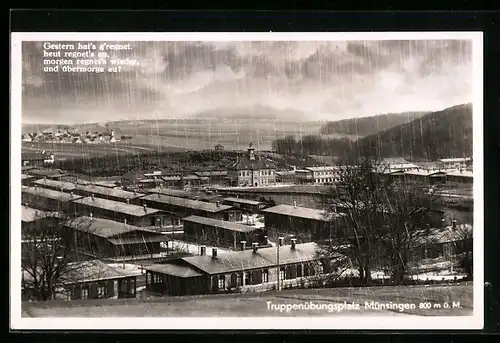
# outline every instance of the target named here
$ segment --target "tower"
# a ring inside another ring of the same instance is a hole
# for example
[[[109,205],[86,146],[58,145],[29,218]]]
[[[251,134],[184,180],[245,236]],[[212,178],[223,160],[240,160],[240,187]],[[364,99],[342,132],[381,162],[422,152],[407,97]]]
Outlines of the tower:
[[[254,154],[255,148],[254,150],[253,145],[251,142],[249,145],[248,152],[249,160],[255,160],[255,152]]]

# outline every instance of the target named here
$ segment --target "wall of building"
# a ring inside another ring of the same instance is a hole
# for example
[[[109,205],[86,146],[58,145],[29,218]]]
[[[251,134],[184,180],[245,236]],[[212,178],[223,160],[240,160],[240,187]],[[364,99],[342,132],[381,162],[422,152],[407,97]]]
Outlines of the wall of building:
[[[268,268],[259,268],[242,272],[234,272],[209,276],[209,289],[211,293],[220,293],[233,291],[237,289],[244,292],[249,291],[263,291],[276,289],[278,280],[278,269],[276,265]],[[321,264],[317,261],[310,262],[289,264],[285,265],[280,265],[280,279],[281,287],[285,286],[298,287],[310,277],[324,272]],[[224,284],[220,283],[223,278]],[[221,289],[219,286],[225,286]]]
[[[333,238],[343,234],[341,223],[328,222],[317,220],[295,217],[269,213],[264,213],[265,228],[271,236],[273,232],[281,235],[288,234],[293,234],[298,236],[301,240],[301,242],[306,242],[312,240],[324,239],[332,237]]]

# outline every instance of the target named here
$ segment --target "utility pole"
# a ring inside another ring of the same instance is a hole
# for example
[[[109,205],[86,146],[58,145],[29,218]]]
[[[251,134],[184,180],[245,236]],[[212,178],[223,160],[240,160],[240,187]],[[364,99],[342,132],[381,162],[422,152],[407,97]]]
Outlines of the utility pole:
[[[280,271],[280,250],[281,244],[284,239],[284,237],[278,237],[278,241],[276,245],[277,247],[277,279],[278,285],[277,290],[280,291],[282,287],[281,288]]]

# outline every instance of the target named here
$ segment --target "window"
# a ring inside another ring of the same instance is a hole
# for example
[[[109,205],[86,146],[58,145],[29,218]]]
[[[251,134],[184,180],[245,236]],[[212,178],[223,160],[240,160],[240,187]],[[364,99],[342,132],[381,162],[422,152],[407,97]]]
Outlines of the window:
[[[297,268],[297,277],[299,278],[303,276],[302,270],[303,266],[302,265],[298,265]]]
[[[280,269],[280,281],[285,280],[286,275],[286,271],[284,267],[283,267],[281,268]]]
[[[218,288],[220,289],[224,289],[225,287],[225,276],[223,275],[219,275],[218,282]]]
[[[268,281],[268,270],[266,269],[267,270],[263,270],[262,273],[262,283],[267,283]]]
[[[246,272],[244,276],[245,280],[245,285],[250,285],[251,281],[251,274],[250,272]]]
[[[97,288],[97,297],[99,298],[103,298],[105,295],[105,285],[103,284],[99,284]]]
[[[243,279],[243,275],[242,273],[238,273],[237,276],[237,286],[242,286]]]
[[[81,290],[81,299],[88,299],[89,293],[89,292],[88,288],[84,287]]]

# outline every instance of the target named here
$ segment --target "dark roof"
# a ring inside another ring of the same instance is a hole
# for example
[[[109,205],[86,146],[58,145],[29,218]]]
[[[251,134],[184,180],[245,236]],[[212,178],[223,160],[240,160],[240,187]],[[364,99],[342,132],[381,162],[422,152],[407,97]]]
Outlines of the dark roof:
[[[262,204],[261,202],[253,200],[239,198],[233,197],[229,197],[222,199],[225,201],[235,203],[253,205],[258,205]]]
[[[116,198],[129,199],[133,199],[138,198],[144,195],[140,193],[132,192],[119,189],[93,185],[77,185],[77,190],[86,192],[90,194],[94,194],[97,196],[101,195],[102,196],[111,196]]]
[[[166,182],[171,181],[179,181],[181,180],[181,176],[165,176],[161,178],[163,179],[161,180],[168,181]]]
[[[202,177],[219,176],[227,176],[227,171],[200,171],[198,172],[194,172],[195,175]]]
[[[160,204],[164,204],[171,205],[198,210],[202,211],[215,213],[233,208],[230,206],[220,204],[218,207],[217,204],[203,201],[186,199],[177,197],[169,196],[161,194],[150,194],[140,198],[141,199],[146,201]]]
[[[275,267],[277,264],[277,247],[270,247],[268,248],[259,248],[255,254],[252,250],[240,251],[217,255],[217,258],[213,259],[209,250],[205,256],[194,256],[182,258],[184,261],[209,274],[216,274],[263,268]],[[296,244],[295,250],[292,250],[290,245],[280,247],[280,264],[289,264],[317,260],[316,249],[315,243],[305,243],[303,244]]]
[[[297,217],[316,220],[326,221],[325,212],[321,210],[309,208],[292,206],[292,205],[281,204],[276,206],[268,208],[262,211],[265,213],[269,213],[282,215],[286,216]]]
[[[22,153],[22,155],[21,159],[24,160],[32,160],[36,161],[43,160],[51,156],[45,154],[39,153]]]
[[[162,234],[158,234],[157,236],[145,236],[139,237],[119,238],[115,238],[109,239],[110,242],[115,245],[137,244],[145,243],[162,242],[166,242],[167,240],[167,236]]]
[[[71,191],[75,190],[77,186],[73,183],[56,180],[48,179],[41,179],[34,182],[37,185],[43,187],[49,187],[66,190]]]
[[[169,263],[163,264],[155,264],[145,267],[146,270],[168,275],[171,275],[183,278],[194,277],[202,276],[203,275],[189,266],[180,266],[175,264]]]
[[[83,197],[75,195],[54,190],[40,187],[27,187],[22,189],[22,193],[34,195],[45,198],[50,199],[56,200],[62,202],[68,202],[73,200],[77,200]]]
[[[67,175],[68,173],[55,169],[41,168],[38,168],[34,169],[30,169],[28,174],[42,177],[46,176],[47,177],[59,177]]]
[[[184,198],[188,198],[192,195],[190,193],[183,190],[174,189],[168,188],[155,188],[147,190],[148,193],[156,194],[160,194]]]
[[[94,199],[91,197],[86,197],[75,201],[74,202],[78,204],[86,205],[90,207],[103,209],[125,214],[137,217],[141,217],[147,215],[154,214],[160,212],[159,210],[150,208],[146,208],[145,212],[143,206],[128,204],[122,202],[105,199],[94,197]]]
[[[182,219],[185,222],[189,222],[201,224],[213,227],[232,231],[243,232],[250,232],[258,230],[261,230],[261,228],[254,227],[236,223],[234,222],[225,221],[192,215]]]
[[[69,221],[66,225],[77,230],[82,231],[98,236],[105,238],[110,238],[124,234],[124,233],[135,232],[148,234],[161,235],[153,231],[145,229],[139,227],[118,222],[111,220],[93,217],[82,216]]]
[[[260,158],[259,156],[255,156],[255,160],[251,160],[248,156],[242,156],[240,157],[239,157],[238,161],[230,166],[230,169],[237,170],[254,170],[271,169],[275,169],[275,166],[265,159]]]

